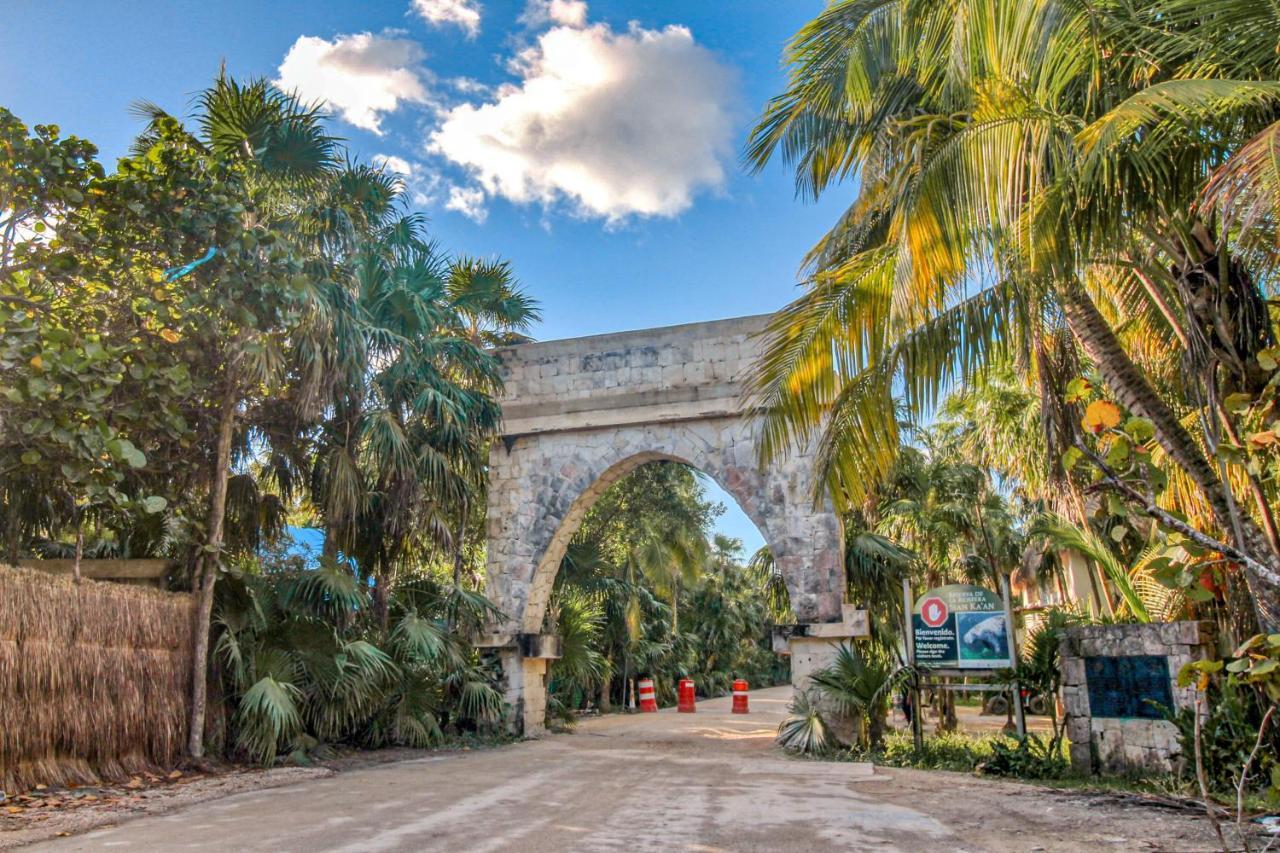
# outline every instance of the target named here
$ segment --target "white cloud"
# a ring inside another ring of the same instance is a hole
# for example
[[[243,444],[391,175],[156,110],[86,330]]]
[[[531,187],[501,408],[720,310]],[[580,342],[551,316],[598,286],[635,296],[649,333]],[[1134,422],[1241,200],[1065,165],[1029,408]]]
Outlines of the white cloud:
[[[395,111],[402,102],[423,103],[428,100],[426,71],[420,67],[426,53],[412,40],[385,35],[359,34],[337,36],[332,42],[319,37],[301,36],[292,46],[279,68],[278,85],[287,90],[295,90],[306,100],[323,100],[345,120],[358,127],[381,134],[380,121],[383,115]]]
[[[520,82],[499,87],[490,103],[457,105],[445,113],[441,126],[429,137],[428,149],[467,169],[487,195],[504,197],[515,202],[551,205],[566,198],[579,214],[616,221],[633,214],[671,216],[689,208],[698,189],[715,188],[724,183],[724,159],[730,154],[735,80],[733,73],[693,39],[689,29],[676,25],[653,31],[634,25],[624,34],[600,24],[582,28],[559,25],[540,35],[538,42],[513,58],[509,66]]]
[[[549,24],[553,24],[574,27],[582,27],[586,25],[588,7],[585,0],[529,0],[524,11],[518,20],[530,27],[539,27]]]
[[[483,223],[487,217],[486,194],[481,188],[452,186],[449,192],[449,197],[445,205],[446,209],[456,211],[478,223]]]
[[[461,26],[472,38],[479,33],[481,21],[481,6],[474,0],[412,0],[412,8],[424,20],[435,27],[450,24]]]
[[[371,159],[373,166],[398,175],[409,201],[420,207],[432,205],[438,200],[441,182],[441,176],[420,163],[413,162],[399,156],[386,154],[375,154]]]
[[[403,158],[394,155],[376,154],[371,159],[373,165],[381,169],[392,172],[405,177],[411,176],[413,172],[413,164]]]
[[[473,95],[488,96],[492,90],[492,87],[480,81],[473,78],[462,76],[449,79],[449,84],[460,93],[467,95]]]

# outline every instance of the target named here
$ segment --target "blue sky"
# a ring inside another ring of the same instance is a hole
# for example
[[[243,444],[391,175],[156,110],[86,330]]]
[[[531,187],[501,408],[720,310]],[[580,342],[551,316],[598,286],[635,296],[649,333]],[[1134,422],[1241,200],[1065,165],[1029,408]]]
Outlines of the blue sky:
[[[382,2],[191,0],[9,0],[0,39],[0,102],[29,123],[55,123],[98,144],[107,163],[123,153],[139,127],[128,106],[140,98],[185,115],[191,95],[209,82],[223,60],[233,76],[276,78],[330,105],[334,128],[357,157],[407,171],[406,182],[441,245],[450,252],[508,258],[525,288],[542,302],[544,318],[535,335],[547,339],[760,313],[777,309],[793,296],[798,260],[840,209],[840,194],[814,205],[796,201],[790,177],[780,166],[749,176],[738,161],[751,121],[784,80],[778,63],[783,43],[824,5],[820,0],[697,2],[624,2],[617,0],[386,0]],[[732,505],[720,527],[754,548],[760,536]]]

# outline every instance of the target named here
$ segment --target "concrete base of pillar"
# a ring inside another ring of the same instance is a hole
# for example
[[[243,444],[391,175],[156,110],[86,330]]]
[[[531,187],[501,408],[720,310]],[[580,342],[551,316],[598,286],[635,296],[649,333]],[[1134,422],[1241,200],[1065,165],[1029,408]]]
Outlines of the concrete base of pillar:
[[[798,693],[809,688],[811,678],[814,673],[835,663],[840,646],[853,641],[851,637],[836,638],[828,637],[800,637],[796,636],[789,639],[789,651],[791,659],[791,680],[794,691]]]
[[[502,651],[501,656],[505,679],[505,696],[513,711],[511,727],[513,733],[528,736],[538,736],[546,731],[545,721],[547,705],[547,676],[549,659],[525,657],[518,649],[507,649]]]
[[[841,646],[853,642],[853,637],[792,637],[790,641],[791,673],[793,694],[798,696],[810,689],[812,676],[835,663]],[[860,725],[858,717],[843,712],[834,704],[820,695],[812,695],[827,725],[828,735],[840,744],[851,746],[856,742]]]

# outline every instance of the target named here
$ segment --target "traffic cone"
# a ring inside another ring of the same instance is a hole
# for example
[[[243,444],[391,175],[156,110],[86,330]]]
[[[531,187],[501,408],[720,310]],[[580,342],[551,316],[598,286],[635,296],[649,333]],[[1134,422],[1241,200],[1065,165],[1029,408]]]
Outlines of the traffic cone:
[[[657,712],[658,708],[656,700],[656,694],[653,680],[648,678],[641,678],[638,683],[638,688],[641,712]]]
[[[684,678],[679,681],[678,690],[678,712],[685,713],[694,713],[696,710],[695,685],[692,679]]]
[[[734,679],[732,686],[732,713],[737,714],[748,714],[748,682],[744,679]]]

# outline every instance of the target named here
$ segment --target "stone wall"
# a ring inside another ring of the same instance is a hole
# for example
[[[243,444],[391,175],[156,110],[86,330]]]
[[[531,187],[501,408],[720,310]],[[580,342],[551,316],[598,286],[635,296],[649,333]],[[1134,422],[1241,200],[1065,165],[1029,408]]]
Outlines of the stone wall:
[[[1074,627],[1067,630],[1062,647],[1062,692],[1072,767],[1080,772],[1104,773],[1170,772],[1181,759],[1176,727],[1166,720],[1129,716],[1103,716],[1103,710],[1090,707],[1089,659],[1097,661],[1092,668],[1098,670],[1102,659],[1121,659],[1151,656],[1167,662],[1169,693],[1175,709],[1195,708],[1195,689],[1177,687],[1177,674],[1184,664],[1213,655],[1211,623],[1178,622]],[[1094,695],[1099,695],[1102,685],[1094,684]]]

